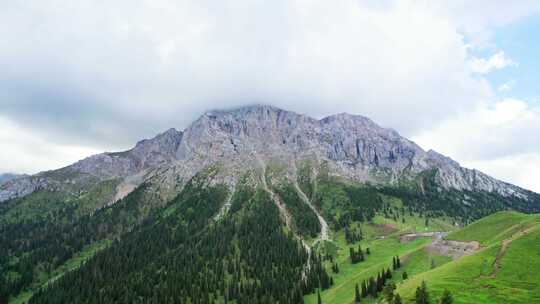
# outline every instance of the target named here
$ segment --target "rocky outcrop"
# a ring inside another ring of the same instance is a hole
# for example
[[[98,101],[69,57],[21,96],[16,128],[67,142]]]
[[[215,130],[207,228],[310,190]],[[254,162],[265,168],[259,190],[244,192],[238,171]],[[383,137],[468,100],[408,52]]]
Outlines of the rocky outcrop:
[[[113,153],[105,153],[92,156],[78,162],[69,167],[69,169],[89,174],[97,177],[103,179],[128,176],[139,172],[145,169],[155,167],[165,163],[170,163],[176,159],[176,152],[182,139],[182,133],[174,129],[169,130],[151,139],[146,139],[138,142],[134,148],[128,151]]]
[[[0,174],[0,185],[1,185],[9,181],[22,177],[26,176],[21,174],[6,173],[2,173],[4,174]]]
[[[116,153],[105,153],[89,157],[63,169],[37,174],[42,181],[36,184],[32,178],[19,179],[0,189],[0,201],[30,193],[40,187],[47,187],[51,184],[77,183],[83,180],[89,182],[89,176],[98,180],[121,178],[132,181],[129,177],[136,176],[138,181],[149,180],[154,184],[156,191],[172,191],[196,173],[212,164],[219,164],[225,168],[223,180],[229,183],[234,183],[235,176],[244,171],[254,168],[261,159],[267,164],[276,161],[286,165],[289,170],[294,170],[296,162],[308,159],[327,166],[331,173],[352,181],[379,183],[395,183],[403,179],[412,179],[427,170],[436,170],[436,181],[441,187],[463,190],[496,192],[504,196],[516,196],[527,200],[531,193],[518,187],[494,179],[476,170],[463,168],[457,162],[434,151],[425,151],[413,142],[399,135],[396,131],[380,127],[368,118],[359,115],[337,114],[319,120],[303,115],[265,105],[244,107],[226,111],[211,111],[203,115],[182,132],[171,129],[151,139],[140,141],[132,150]]]
[[[8,200],[14,198],[22,197],[40,189],[54,189],[59,186],[45,178],[24,176],[14,179],[6,181],[0,184],[0,202]]]
[[[142,171],[165,164],[169,164],[176,159],[175,155],[182,138],[182,132],[171,129],[155,137],[138,142],[134,148],[128,151],[112,153],[104,153],[88,157],[70,166],[56,170],[42,172],[35,175],[22,177],[11,181],[0,186],[0,202],[26,195],[40,189],[76,191],[89,187],[99,181],[116,178],[126,179],[129,183],[134,179],[130,176],[138,176]]]
[[[262,157],[279,158],[284,162],[296,161],[308,157],[313,157],[321,161],[327,161],[335,174],[352,180],[379,183],[393,183],[404,178],[412,178],[423,171],[437,169],[436,178],[441,187],[463,190],[496,192],[504,196],[517,196],[526,199],[528,192],[516,186],[496,180],[478,171],[461,167],[457,162],[434,151],[425,151],[415,143],[399,135],[396,131],[380,127],[368,118],[359,115],[341,114],[333,115],[320,120],[269,106],[251,106],[229,111],[216,111],[208,112],[185,130],[183,140],[179,147],[178,158],[186,161],[195,157],[228,163],[237,162],[246,162],[250,155],[255,153]]]

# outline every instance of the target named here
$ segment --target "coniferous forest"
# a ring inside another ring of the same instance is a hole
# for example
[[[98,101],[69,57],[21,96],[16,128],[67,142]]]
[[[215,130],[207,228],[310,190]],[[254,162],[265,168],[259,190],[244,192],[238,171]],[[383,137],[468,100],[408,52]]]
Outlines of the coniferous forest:
[[[230,215],[214,222],[213,218],[229,194],[222,186],[206,187],[201,181],[193,180],[160,214],[152,215],[138,228],[126,234],[77,270],[70,273],[41,291],[35,294],[30,303],[198,303],[226,303],[233,300],[237,303],[303,303],[303,295],[330,286],[330,278],[317,255],[310,255],[298,240],[283,227],[278,210],[266,192],[245,187],[234,194]]]

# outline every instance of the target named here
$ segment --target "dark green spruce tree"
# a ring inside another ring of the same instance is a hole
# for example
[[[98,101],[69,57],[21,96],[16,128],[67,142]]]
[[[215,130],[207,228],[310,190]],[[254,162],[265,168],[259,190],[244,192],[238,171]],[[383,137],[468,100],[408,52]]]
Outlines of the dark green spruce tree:
[[[417,287],[415,295],[415,303],[418,304],[429,304],[429,296],[426,283],[423,280],[421,286]]]
[[[394,297],[393,304],[402,304],[402,300],[400,295],[398,294],[400,293],[396,293]]]
[[[453,302],[453,298],[449,290],[445,289],[443,293],[439,303],[442,304],[452,304]]]
[[[359,289],[358,283],[356,283],[355,288],[355,304],[356,304],[360,303],[361,297]]]

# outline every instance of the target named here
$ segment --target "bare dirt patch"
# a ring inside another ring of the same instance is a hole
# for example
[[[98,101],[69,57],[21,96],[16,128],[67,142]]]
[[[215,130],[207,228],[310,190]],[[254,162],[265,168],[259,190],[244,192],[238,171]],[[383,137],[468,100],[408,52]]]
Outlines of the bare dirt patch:
[[[503,240],[501,244],[501,247],[498,252],[495,260],[493,264],[493,268],[492,272],[490,276],[491,278],[495,278],[497,274],[497,273],[502,267],[501,263],[502,259],[505,255],[511,242],[521,236],[525,235],[531,231],[534,227],[535,226],[522,230],[515,234],[510,238]]]
[[[447,232],[425,232],[423,233],[415,233],[407,234],[400,236],[400,243],[406,243],[412,241],[420,237],[429,237],[433,238],[432,243],[426,247],[426,250],[431,253],[450,257],[453,259],[457,259],[465,255],[471,254],[478,250],[480,246],[479,242],[475,241],[469,242],[463,242],[447,240],[442,239],[447,235]]]
[[[384,236],[380,238],[382,238],[395,232],[398,231],[398,230],[394,224],[386,223],[388,224],[379,224],[373,225],[374,229],[376,230],[376,234],[379,235]]]
[[[480,248],[480,243],[476,241],[468,242],[464,242],[445,240],[441,239],[434,240],[431,244],[427,246],[427,250],[432,253],[433,253],[450,257],[455,260],[463,256],[472,254]]]

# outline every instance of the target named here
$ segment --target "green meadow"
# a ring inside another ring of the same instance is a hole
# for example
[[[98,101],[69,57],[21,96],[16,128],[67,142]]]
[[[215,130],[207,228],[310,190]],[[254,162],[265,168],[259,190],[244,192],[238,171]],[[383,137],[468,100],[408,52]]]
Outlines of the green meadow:
[[[452,293],[455,303],[540,303],[540,235],[540,215],[528,215],[509,211],[496,213],[458,230],[446,219],[433,219],[426,228],[423,218],[407,216],[405,222],[375,216],[373,223],[359,224],[364,234],[364,240],[354,244],[347,245],[342,231],[335,232],[333,243],[318,249],[324,252],[325,248],[331,248],[330,252],[339,266],[339,273],[332,273],[334,284],[331,288],[321,292],[322,304],[354,303],[355,285],[377,274],[381,269],[392,268],[392,257],[399,254],[403,267],[393,272],[392,280],[396,285],[396,292],[400,294],[405,303],[413,303],[416,288],[425,280],[432,303],[436,303],[446,288]],[[480,243],[480,249],[472,254],[453,260],[449,257],[430,253],[426,248],[433,240],[428,237],[421,237],[409,242],[401,243],[398,236],[413,231],[452,231],[445,239],[467,242],[476,241]],[[371,254],[362,262],[353,265],[349,258],[349,247],[359,247],[365,248],[370,247]],[[378,298],[362,298],[361,303],[387,303],[380,295]],[[318,299],[315,293],[305,297],[305,303],[316,304]],[[407,272],[408,280],[402,279],[403,272]],[[327,265],[330,273],[330,261]]]

